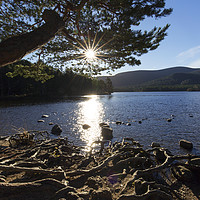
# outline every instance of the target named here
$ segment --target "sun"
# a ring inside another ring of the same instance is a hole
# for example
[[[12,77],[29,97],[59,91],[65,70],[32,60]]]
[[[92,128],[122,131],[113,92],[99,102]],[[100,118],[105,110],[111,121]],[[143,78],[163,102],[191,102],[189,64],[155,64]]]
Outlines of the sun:
[[[71,43],[69,43],[77,49],[77,50],[74,51],[74,54],[77,60],[80,60],[79,65],[83,64],[82,65],[84,69],[85,66],[98,66],[102,64],[102,63],[106,63],[105,57],[110,57],[109,53],[105,50],[102,50],[104,46],[105,46],[109,43],[114,39],[114,37],[102,44],[99,43],[101,43],[104,36],[104,33],[97,41],[97,32],[92,40],[90,37],[89,32],[88,34],[88,38],[86,38],[83,36],[82,35],[79,39],[75,39],[75,40],[77,44]]]
[[[85,57],[86,59],[91,60],[95,60],[97,58],[96,54],[97,54],[95,50],[91,49],[86,49],[85,53],[84,51]]]

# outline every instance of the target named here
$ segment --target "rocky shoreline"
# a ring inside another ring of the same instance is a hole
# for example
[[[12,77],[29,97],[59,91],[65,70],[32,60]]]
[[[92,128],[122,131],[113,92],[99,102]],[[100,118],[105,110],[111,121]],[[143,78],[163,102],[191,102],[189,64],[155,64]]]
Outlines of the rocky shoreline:
[[[33,131],[34,132],[25,131],[10,137],[1,137],[0,142],[0,200],[24,199],[29,200],[39,199],[48,200],[111,200],[181,200],[196,200],[200,199],[200,157],[193,155],[172,155],[168,149],[159,146],[159,144],[154,143],[150,149],[143,149],[141,145],[132,138],[125,138],[120,142],[111,143],[106,140],[94,142],[90,152],[82,153],[82,148],[74,145],[67,138],[49,139],[47,132]],[[95,147],[99,147],[97,151]]]

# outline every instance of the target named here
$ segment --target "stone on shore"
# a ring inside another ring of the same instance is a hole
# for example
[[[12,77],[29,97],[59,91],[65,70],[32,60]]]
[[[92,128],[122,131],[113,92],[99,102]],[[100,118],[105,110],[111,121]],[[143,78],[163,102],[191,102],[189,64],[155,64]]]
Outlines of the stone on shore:
[[[186,140],[180,140],[179,143],[180,147],[182,147],[182,148],[190,150],[193,149],[193,144],[190,142]]]
[[[87,129],[90,128],[90,125],[86,124],[84,124],[82,125],[83,129]]]
[[[102,127],[102,129],[101,133],[103,137],[104,140],[111,140],[113,137],[113,129],[111,128],[106,127]]]
[[[42,123],[40,122],[44,123],[46,121],[42,120],[38,120],[39,123]]]
[[[105,126],[103,127],[109,127],[109,125],[105,122],[103,122],[98,125],[101,127]]]
[[[156,147],[160,147],[160,144],[155,142],[152,142],[151,146],[152,148]]]
[[[121,125],[123,123],[120,121],[116,121],[116,122],[117,125]]]
[[[48,115],[42,115],[42,118],[48,118],[50,116]]]
[[[57,125],[54,125],[51,131],[51,134],[56,135],[60,135],[62,131],[61,127],[60,126],[56,124]]]

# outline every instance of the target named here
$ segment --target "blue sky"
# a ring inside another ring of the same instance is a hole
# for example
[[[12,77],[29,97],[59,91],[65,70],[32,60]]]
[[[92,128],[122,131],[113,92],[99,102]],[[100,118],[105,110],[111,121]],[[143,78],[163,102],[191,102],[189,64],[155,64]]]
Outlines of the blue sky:
[[[162,18],[156,20],[151,18],[147,19],[141,23],[142,29],[151,30],[155,26],[160,26],[162,27],[168,23],[171,25],[167,32],[168,32],[168,36],[162,41],[160,45],[157,49],[146,54],[140,57],[142,64],[139,66],[127,66],[115,71],[111,74],[115,74],[121,72],[137,70],[156,70],[161,69],[178,66],[184,66],[196,68],[200,68],[200,0],[166,0],[166,7],[170,7],[173,8],[173,13],[169,16]]]

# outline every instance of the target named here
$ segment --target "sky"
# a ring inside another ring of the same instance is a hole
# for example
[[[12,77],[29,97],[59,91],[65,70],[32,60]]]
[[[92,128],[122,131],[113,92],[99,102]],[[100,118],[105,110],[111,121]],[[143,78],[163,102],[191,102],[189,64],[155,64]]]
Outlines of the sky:
[[[167,31],[168,35],[160,44],[160,45],[157,49],[139,57],[142,63],[141,65],[137,66],[127,66],[113,72],[112,75],[122,72],[128,71],[143,70],[157,70],[172,67],[178,66],[182,66],[196,68],[200,68],[200,0],[166,0],[166,8],[173,8],[173,11],[171,15],[163,18],[160,18],[156,20],[152,18],[147,19],[141,23],[142,30],[151,30],[155,26],[165,26],[167,23],[171,25]]]

